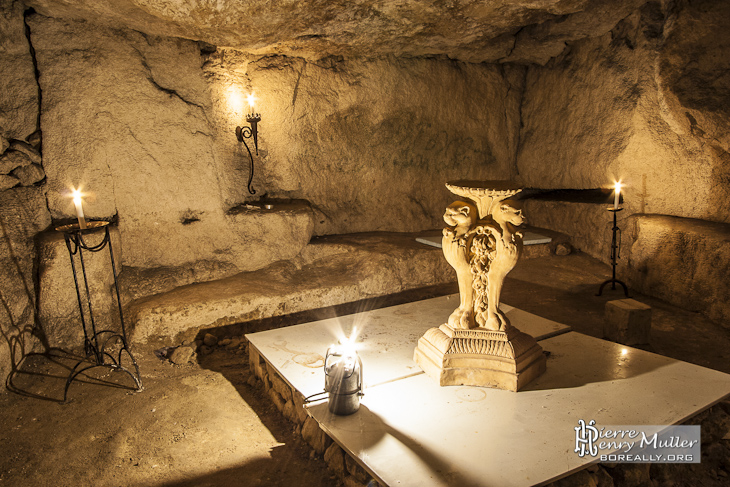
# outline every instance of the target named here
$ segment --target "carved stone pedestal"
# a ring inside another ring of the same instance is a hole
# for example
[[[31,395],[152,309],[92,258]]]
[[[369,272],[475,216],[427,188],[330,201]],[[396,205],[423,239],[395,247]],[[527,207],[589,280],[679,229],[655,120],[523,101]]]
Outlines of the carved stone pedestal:
[[[533,337],[509,326],[508,331],[491,331],[482,329],[454,330],[445,324],[437,328],[430,329],[420,338],[414,353],[414,359],[426,374],[438,381],[440,386],[457,385],[483,386],[516,391],[544,372],[546,368],[546,359],[541,348]]]
[[[511,326],[507,317],[498,307],[504,279],[518,261],[522,248],[522,234],[515,229],[525,221],[521,211],[513,207],[508,198],[520,192],[521,188],[507,181],[456,181],[448,183],[446,188],[465,199],[447,206],[444,219],[448,226],[443,232],[442,247],[446,260],[455,269],[459,286],[460,302],[445,324],[429,330],[420,339],[414,353],[414,361],[441,385],[466,385],[490,387],[517,391],[546,370],[546,359],[535,339]]]

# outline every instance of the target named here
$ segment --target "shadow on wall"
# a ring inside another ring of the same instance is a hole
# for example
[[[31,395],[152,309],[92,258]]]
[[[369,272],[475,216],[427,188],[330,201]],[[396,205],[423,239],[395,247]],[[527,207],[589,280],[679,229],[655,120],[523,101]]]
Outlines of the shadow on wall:
[[[32,283],[28,282],[29,276],[23,272],[23,265],[14,248],[4,219],[0,217],[0,282],[4,285],[0,286],[0,317],[0,333],[4,341],[0,346],[0,369],[6,377],[6,388],[11,389],[12,378],[26,355],[33,349],[35,342],[34,336],[37,331],[37,315],[35,311],[35,299]]]

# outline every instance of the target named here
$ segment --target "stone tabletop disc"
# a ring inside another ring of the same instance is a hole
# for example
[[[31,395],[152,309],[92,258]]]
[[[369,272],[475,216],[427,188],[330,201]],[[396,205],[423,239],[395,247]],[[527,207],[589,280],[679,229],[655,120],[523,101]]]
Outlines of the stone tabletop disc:
[[[522,191],[522,187],[514,182],[506,180],[478,181],[479,180],[458,180],[446,182],[446,187],[455,194],[471,200],[475,202],[479,210],[479,217],[484,218],[490,213],[492,204],[506,199]]]
[[[465,192],[470,195],[473,194],[482,194],[485,196],[497,197],[503,194],[507,196],[504,198],[512,196],[522,191],[522,186],[512,181],[506,180],[458,180],[446,182],[446,185],[448,189],[458,195],[462,196],[461,192]]]

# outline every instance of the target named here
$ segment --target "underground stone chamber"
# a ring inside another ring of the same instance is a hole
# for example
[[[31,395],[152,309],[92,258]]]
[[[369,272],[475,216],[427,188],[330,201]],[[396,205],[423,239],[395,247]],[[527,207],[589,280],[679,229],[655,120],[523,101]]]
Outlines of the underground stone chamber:
[[[81,189],[86,219],[108,221],[125,319],[132,350],[193,344],[207,333],[243,336],[248,322],[286,327],[286,316],[454,284],[455,276],[439,250],[416,244],[415,237],[441,235],[443,209],[453,200],[443,183],[453,180],[513,180],[525,188],[518,200],[530,226],[550,233],[554,243],[532,253],[525,262],[554,258],[557,244],[610,270],[610,207],[614,181],[623,182],[619,274],[633,292],[699,317],[720,334],[728,332],[730,247],[730,155],[729,3],[626,0],[582,2],[481,2],[331,3],[204,2],[94,1],[4,0],[0,2],[1,72],[0,113],[0,374],[7,379],[28,355],[58,349],[79,351],[83,340],[67,247],[56,227],[77,221],[71,190]],[[91,256],[87,263],[99,320],[116,320],[110,261]],[[255,194],[249,193],[250,158],[235,129],[247,125],[247,95],[254,95],[258,114],[257,152],[251,143]],[[342,467],[343,478],[358,476]]]

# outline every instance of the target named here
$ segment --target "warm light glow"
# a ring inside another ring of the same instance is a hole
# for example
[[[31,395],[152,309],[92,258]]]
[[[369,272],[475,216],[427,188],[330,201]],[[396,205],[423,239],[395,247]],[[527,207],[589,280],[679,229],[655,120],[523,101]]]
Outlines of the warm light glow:
[[[351,358],[355,357],[357,353],[357,349],[354,340],[349,340],[349,339],[339,343],[338,350],[344,357]]]
[[[619,194],[621,189],[623,185],[622,185],[621,181],[616,181],[614,187],[616,194]]]
[[[235,114],[239,114],[242,113],[243,107],[243,100],[239,89],[234,85],[230,85],[228,88],[228,100],[231,111]]]
[[[339,356],[338,361],[343,361],[351,364],[357,355],[357,351],[358,347],[356,342],[358,337],[357,332],[357,328],[353,327],[350,337],[341,336],[337,344],[333,344],[329,348],[335,356]]]
[[[82,193],[77,189],[73,189],[72,192],[73,201],[75,205],[80,205],[81,203]]]
[[[252,113],[254,110],[254,106],[256,98],[253,92],[252,94],[247,95],[247,100]]]
[[[626,348],[622,348],[621,353],[622,356],[624,356],[628,354],[629,352],[630,351]]]

